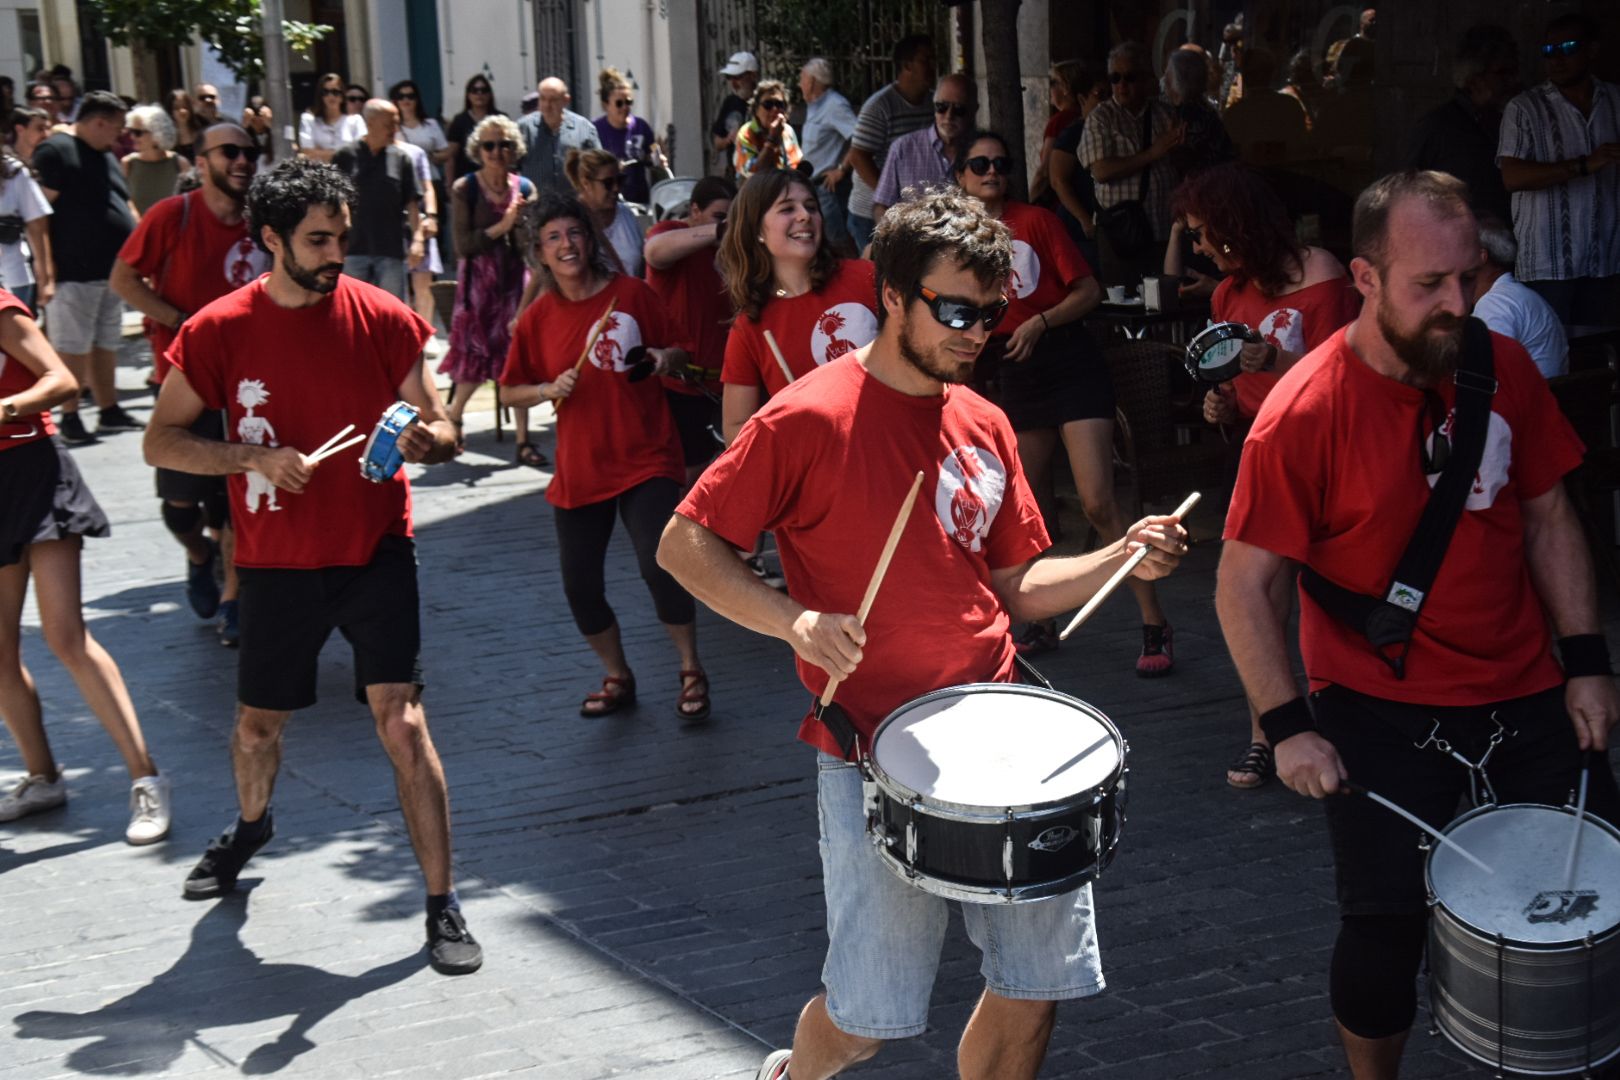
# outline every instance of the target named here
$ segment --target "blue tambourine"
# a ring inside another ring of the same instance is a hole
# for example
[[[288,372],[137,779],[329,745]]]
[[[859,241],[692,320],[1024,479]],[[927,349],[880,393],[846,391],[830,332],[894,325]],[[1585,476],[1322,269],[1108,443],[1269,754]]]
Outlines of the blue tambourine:
[[[404,460],[397,446],[399,436],[410,426],[418,422],[420,413],[412,406],[400,400],[387,408],[373,430],[360,461],[361,475],[367,480],[379,483],[389,481],[396,475]]]

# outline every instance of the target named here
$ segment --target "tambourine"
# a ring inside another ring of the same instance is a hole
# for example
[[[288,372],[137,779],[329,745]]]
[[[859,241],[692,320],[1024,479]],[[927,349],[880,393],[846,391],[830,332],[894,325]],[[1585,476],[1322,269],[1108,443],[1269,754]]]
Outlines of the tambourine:
[[[367,480],[379,483],[391,480],[403,463],[403,457],[397,446],[398,437],[410,426],[419,420],[419,412],[406,402],[400,401],[388,407],[373,430],[366,444],[360,462],[361,475]]]
[[[1264,343],[1261,335],[1247,325],[1237,322],[1221,322],[1213,325],[1198,333],[1187,346],[1185,354],[1186,369],[1194,380],[1207,383],[1228,383],[1241,373],[1241,356],[1243,345],[1250,343]]]

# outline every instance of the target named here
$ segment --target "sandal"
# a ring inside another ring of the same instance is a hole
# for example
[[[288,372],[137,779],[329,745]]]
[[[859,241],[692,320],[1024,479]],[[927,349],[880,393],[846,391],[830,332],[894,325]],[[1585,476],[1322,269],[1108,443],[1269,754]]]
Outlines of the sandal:
[[[530,442],[524,441],[517,444],[515,450],[515,459],[518,464],[535,468],[545,468],[549,466],[549,459]]]
[[[682,686],[681,692],[677,700],[676,711],[678,717],[683,720],[696,721],[705,719],[710,715],[711,707],[709,692],[709,682],[705,672],[699,668],[694,670],[682,670],[679,674]],[[688,709],[687,705],[698,705],[697,709]]]
[[[1264,785],[1275,775],[1275,766],[1272,748],[1263,742],[1252,742],[1240,757],[1227,771],[1227,783],[1232,787],[1244,790],[1254,789]]]
[[[580,715],[589,718],[606,716],[635,704],[636,696],[634,676],[620,677],[608,675],[603,677],[602,690],[587,695],[580,705]]]
[[[451,420],[455,430],[455,448],[458,453],[462,452],[465,448],[464,422],[460,420]]]

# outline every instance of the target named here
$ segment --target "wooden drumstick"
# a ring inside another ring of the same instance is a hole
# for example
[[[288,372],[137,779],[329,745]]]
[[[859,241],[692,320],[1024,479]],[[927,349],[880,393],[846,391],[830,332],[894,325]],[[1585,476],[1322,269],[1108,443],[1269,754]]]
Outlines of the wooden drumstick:
[[[610,300],[609,304],[597,321],[583,351],[571,370],[578,373],[587,361],[608,320],[615,310],[616,304],[616,298]],[[554,411],[559,409],[567,398],[560,398],[553,403]]]
[[[351,423],[335,434],[318,447],[307,456],[312,459],[316,458],[344,437],[354,430],[355,425]]]
[[[892,526],[873,573],[870,579],[856,616],[858,622],[864,625],[915,503],[924,479],[924,472],[918,471],[912,485]],[[819,700],[820,708],[826,708],[831,702],[843,676],[832,676]]]
[[[1145,543],[1126,560],[1123,564],[1078,612],[1059,636],[1059,640],[1066,640],[1134,570],[1149,554],[1151,547]],[[1183,519],[1199,501],[1202,494],[1195,492],[1190,494],[1171,516],[1179,520]]]
[[[1591,751],[1587,751],[1582,753],[1581,770],[1571,838],[1567,853],[1563,889],[1567,892],[1573,890],[1587,798]]]
[[[771,331],[767,329],[762,332],[765,339],[786,380],[790,384],[795,381],[793,374]]]
[[[312,465],[317,463],[365,440],[368,436],[364,434],[356,434],[351,438],[339,443],[326,447],[307,457],[305,462]]]

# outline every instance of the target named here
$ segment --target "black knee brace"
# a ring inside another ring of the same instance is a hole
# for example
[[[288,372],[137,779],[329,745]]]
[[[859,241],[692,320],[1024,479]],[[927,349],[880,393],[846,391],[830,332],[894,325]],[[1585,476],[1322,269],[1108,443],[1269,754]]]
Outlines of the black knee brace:
[[[202,509],[196,505],[177,505],[164,499],[161,506],[162,518],[169,531],[177,536],[190,536],[197,531],[202,519]]]
[[[1416,1014],[1416,978],[1422,959],[1428,917],[1426,912],[1394,915],[1349,915],[1342,918],[1331,964],[1330,993],[1333,1015],[1345,1029],[1362,1038],[1377,1039],[1399,1034],[1410,1028]]]

